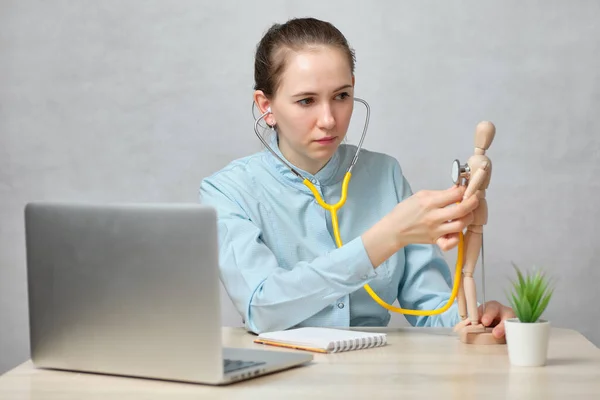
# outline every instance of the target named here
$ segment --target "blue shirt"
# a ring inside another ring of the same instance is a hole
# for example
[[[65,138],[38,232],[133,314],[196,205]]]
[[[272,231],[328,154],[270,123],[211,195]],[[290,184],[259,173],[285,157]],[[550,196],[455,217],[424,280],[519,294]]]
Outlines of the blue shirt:
[[[266,149],[258,153],[236,160],[202,181],[200,188],[201,203],[215,207],[218,217],[220,277],[227,292],[243,319],[247,330],[257,333],[303,326],[386,326],[391,318],[390,312],[377,304],[363,288],[366,283],[389,305],[397,299],[402,308],[431,310],[443,307],[449,299],[451,290],[451,274],[440,249],[435,245],[412,244],[404,247],[374,270],[360,236],[412,193],[397,160],[387,155],[362,149],[352,172],[346,204],[338,212],[341,237],[344,245],[338,249],[335,243],[330,214],[317,203],[309,189],[278,159]],[[315,176],[297,168],[299,172],[312,181],[326,202],[334,205],[340,199],[342,181],[356,150],[354,145],[342,144],[328,163]],[[445,313],[434,316],[405,316],[412,326],[452,326],[459,322],[456,301]],[[270,143],[274,151],[285,160],[278,147],[276,137],[272,135]]]

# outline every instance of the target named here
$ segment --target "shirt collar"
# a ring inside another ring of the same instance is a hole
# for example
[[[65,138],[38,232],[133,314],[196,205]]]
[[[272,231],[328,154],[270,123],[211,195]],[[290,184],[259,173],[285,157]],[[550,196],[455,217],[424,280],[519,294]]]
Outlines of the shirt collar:
[[[279,148],[277,134],[273,131],[267,141],[274,152],[298,172],[314,184],[329,185],[341,182],[343,178],[345,171],[342,167],[343,159],[340,154],[343,146],[338,146],[337,150],[332,157],[323,168],[314,175],[294,165],[284,157]],[[301,179],[292,172],[289,167],[271,154],[268,149],[264,149],[268,153],[267,158],[269,163],[278,173],[284,180],[295,186],[299,185],[309,191],[309,189],[303,184]]]

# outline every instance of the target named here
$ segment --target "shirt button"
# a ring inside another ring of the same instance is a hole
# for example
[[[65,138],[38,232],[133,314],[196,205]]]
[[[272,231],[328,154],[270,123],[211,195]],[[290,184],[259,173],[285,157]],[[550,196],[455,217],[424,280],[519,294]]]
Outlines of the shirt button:
[[[344,303],[340,303],[342,302],[338,303],[337,305],[339,309],[343,309],[344,307]]]

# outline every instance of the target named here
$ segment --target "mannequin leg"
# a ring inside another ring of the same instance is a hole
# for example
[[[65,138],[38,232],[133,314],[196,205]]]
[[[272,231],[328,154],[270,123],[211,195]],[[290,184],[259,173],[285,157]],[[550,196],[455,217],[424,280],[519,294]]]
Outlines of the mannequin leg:
[[[476,231],[481,229],[481,226],[473,226],[474,230],[469,229],[465,237],[466,248],[465,257],[465,262],[463,270],[464,274],[464,289],[468,313],[469,318],[473,327],[480,323],[478,312],[477,297],[475,281],[473,276],[480,251],[482,240],[482,234]]]
[[[492,328],[488,328],[480,324],[477,300],[475,280],[473,276],[478,257],[480,252],[482,239],[481,226],[470,226],[465,238],[465,261],[463,270],[464,272],[464,290],[470,325],[461,329],[460,334],[461,342],[469,344],[506,344],[505,338],[496,339],[492,334]]]

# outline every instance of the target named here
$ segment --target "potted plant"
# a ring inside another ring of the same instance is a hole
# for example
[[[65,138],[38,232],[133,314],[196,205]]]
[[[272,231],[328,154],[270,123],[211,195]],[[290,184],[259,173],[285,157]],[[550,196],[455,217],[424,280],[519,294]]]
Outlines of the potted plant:
[[[538,269],[524,273],[513,263],[517,276],[516,280],[511,280],[512,286],[511,293],[506,296],[515,313],[516,317],[505,321],[505,330],[509,359],[511,364],[517,366],[541,366],[546,364],[550,329],[550,322],[540,318],[547,307],[554,289],[550,287],[550,282],[546,275]]]

